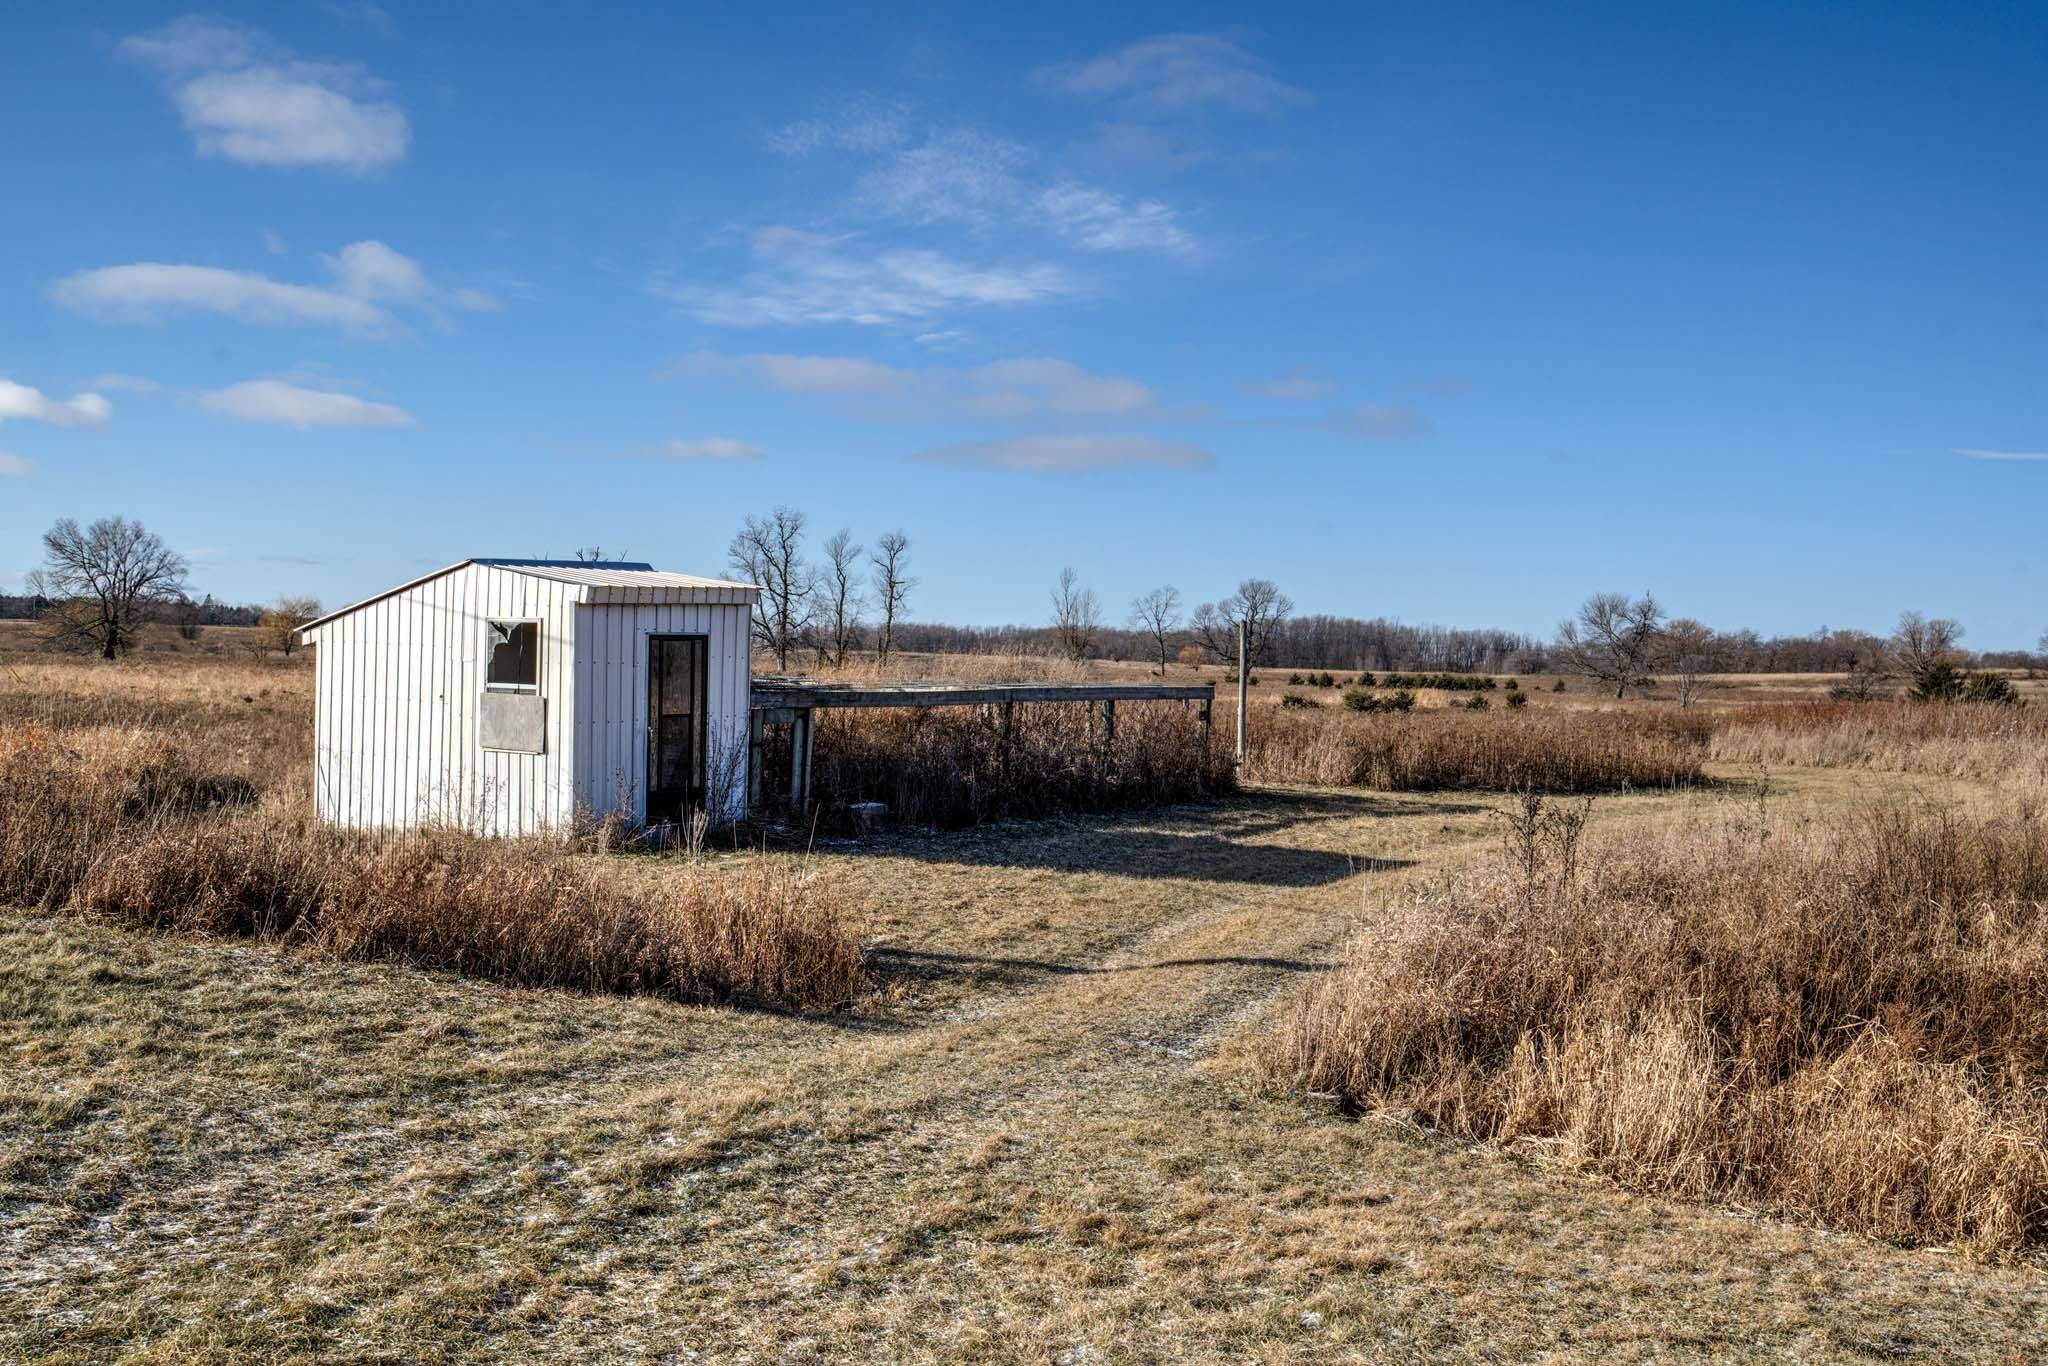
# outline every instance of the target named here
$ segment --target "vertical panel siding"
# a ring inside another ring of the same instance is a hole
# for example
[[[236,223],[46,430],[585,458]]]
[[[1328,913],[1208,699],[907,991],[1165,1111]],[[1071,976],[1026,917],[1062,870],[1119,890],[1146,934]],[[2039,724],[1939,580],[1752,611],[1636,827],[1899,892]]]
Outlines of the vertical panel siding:
[[[576,731],[579,741],[576,782],[581,803],[592,812],[612,811],[623,795],[630,817],[641,819],[645,812],[647,699],[647,638],[656,634],[687,634],[708,636],[706,722],[714,753],[718,745],[745,745],[749,701],[747,663],[748,608],[744,605],[621,602],[584,605],[575,610],[579,687],[587,702]],[[728,814],[740,815],[745,792],[743,771],[725,796]]]
[[[582,810],[608,812],[623,795],[631,817],[643,816],[646,774],[647,638],[653,634],[694,634],[708,637],[706,723],[714,776],[720,749],[745,751],[749,702],[747,604],[660,604],[641,600],[581,606],[579,586],[473,564],[408,589],[327,624],[316,633],[315,801],[321,817],[341,825],[396,829],[424,823],[456,824],[502,835],[562,828]],[[543,754],[484,751],[478,742],[478,699],[483,692],[486,662],[484,623],[491,619],[537,619],[541,624],[540,692],[545,704]],[[725,796],[728,812],[743,810],[745,774],[739,771]]]
[[[315,761],[317,810],[327,821],[364,828],[400,828],[426,823],[458,824],[497,834],[520,834],[561,827],[573,818],[579,794],[576,731],[578,667],[575,610],[578,587],[484,566],[466,566],[331,622],[317,631]],[[546,705],[542,754],[486,753],[477,742],[477,703],[484,681],[484,623],[491,618],[539,619],[541,626],[540,693]]]

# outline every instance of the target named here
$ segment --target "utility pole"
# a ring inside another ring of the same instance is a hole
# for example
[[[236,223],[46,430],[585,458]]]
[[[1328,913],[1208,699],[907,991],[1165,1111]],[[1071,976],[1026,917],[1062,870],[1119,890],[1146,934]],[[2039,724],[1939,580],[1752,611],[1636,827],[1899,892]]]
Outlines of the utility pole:
[[[1239,620],[1237,633],[1238,679],[1238,703],[1236,723],[1236,762],[1240,777],[1244,774],[1247,761],[1247,727],[1249,668],[1248,648],[1249,636],[1248,620]]]

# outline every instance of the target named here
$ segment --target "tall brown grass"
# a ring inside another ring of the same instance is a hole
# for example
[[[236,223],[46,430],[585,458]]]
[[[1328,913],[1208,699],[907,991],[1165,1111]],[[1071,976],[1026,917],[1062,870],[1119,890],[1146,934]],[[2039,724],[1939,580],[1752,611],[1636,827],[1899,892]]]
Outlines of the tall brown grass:
[[[799,867],[761,860],[736,873],[700,870],[639,889],[561,840],[497,841],[432,829],[380,840],[321,827],[311,820],[302,797],[264,798],[246,780],[214,774],[193,745],[149,732],[52,732],[0,727],[0,903],[66,909],[140,927],[287,939],[344,957],[396,959],[524,984],[661,995],[687,1001],[739,1001],[803,1010],[828,1010],[852,1000],[864,980],[858,939]]]
[[[1307,713],[1274,709],[1256,718],[1249,733],[1251,775],[1258,780],[1386,790],[1533,789],[1564,793],[1686,785],[1700,780],[1712,720],[1695,712],[1621,710],[1478,712],[1444,709],[1401,714]]]
[[[2036,707],[1948,703],[1818,701],[1747,708],[1733,715],[1712,740],[1712,757],[1737,763],[1887,770],[1989,780],[2020,787],[2048,789],[2048,713]]]
[[[1007,729],[997,708],[830,710],[818,712],[813,757],[814,791],[824,812],[844,812],[851,802],[878,801],[888,805],[895,820],[952,829],[1001,818],[1043,816],[1066,811],[1099,811],[1205,798],[1233,788],[1233,766],[1220,734],[1205,738],[1197,712],[1176,703],[1154,701],[1120,706],[1113,739],[1101,738],[1096,703],[1017,704]]]
[[[1406,1115],[1461,1138],[1518,1147],[1651,1189],[1728,1199],[1905,1242],[1951,1242],[2000,1253],[2048,1241],[2048,818],[2028,804],[1991,819],[1925,806],[1899,806],[1779,830],[1761,813],[1697,816],[1655,835],[1634,831],[1581,849],[1571,823],[1537,805],[1516,828],[1501,864],[1418,893],[1354,945],[1343,968],[1297,1002],[1268,1045],[1275,1074],[1367,1109]]]

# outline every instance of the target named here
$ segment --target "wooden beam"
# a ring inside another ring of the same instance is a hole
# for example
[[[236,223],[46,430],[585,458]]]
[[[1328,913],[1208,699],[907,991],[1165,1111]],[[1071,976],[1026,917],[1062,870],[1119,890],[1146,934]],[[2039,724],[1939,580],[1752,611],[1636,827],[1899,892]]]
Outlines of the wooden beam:
[[[756,680],[753,684],[751,705],[757,712],[833,708],[892,708],[1039,703],[1175,700],[1203,702],[1213,700],[1215,685],[1115,684],[934,684],[865,686]]]

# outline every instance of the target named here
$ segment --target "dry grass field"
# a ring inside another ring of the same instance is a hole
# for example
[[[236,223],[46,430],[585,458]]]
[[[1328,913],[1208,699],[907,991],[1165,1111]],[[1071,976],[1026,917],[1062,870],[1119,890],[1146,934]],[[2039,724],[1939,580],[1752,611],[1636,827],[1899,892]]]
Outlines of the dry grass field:
[[[1394,1107],[1350,1108],[1287,1080],[1272,1053],[1310,1002],[1420,905],[1498,879],[1509,794],[1478,790],[1399,792],[1275,784],[1253,772],[1253,787],[1204,803],[824,842],[811,852],[573,855],[584,875],[644,891],[789,867],[861,937],[865,983],[849,1009],[794,1013],[694,1003],[645,992],[540,987],[297,939],[148,930],[76,904],[0,909],[0,1356],[55,1358],[474,1358],[1284,1360],[1609,1356],[2037,1359],[2048,1345],[2048,1272],[2035,1243],[1868,1237],[1765,1186],[1642,1181],[1547,1142],[1432,1130]],[[120,731],[172,732],[278,807],[304,802],[310,678],[302,664],[169,653],[108,667],[10,653],[0,641],[0,725],[99,743]],[[1715,756],[1704,740],[1699,781],[1596,796],[1589,841],[1640,849],[1686,828],[1771,828],[1793,844],[1902,803],[1980,821],[2021,800],[1994,756],[1932,763],[1936,735],[1835,767]],[[1607,710],[1579,685],[1559,695],[1529,682],[1528,709],[1454,718],[1461,725]],[[1285,672],[1257,688],[1258,724],[1279,721]]]

